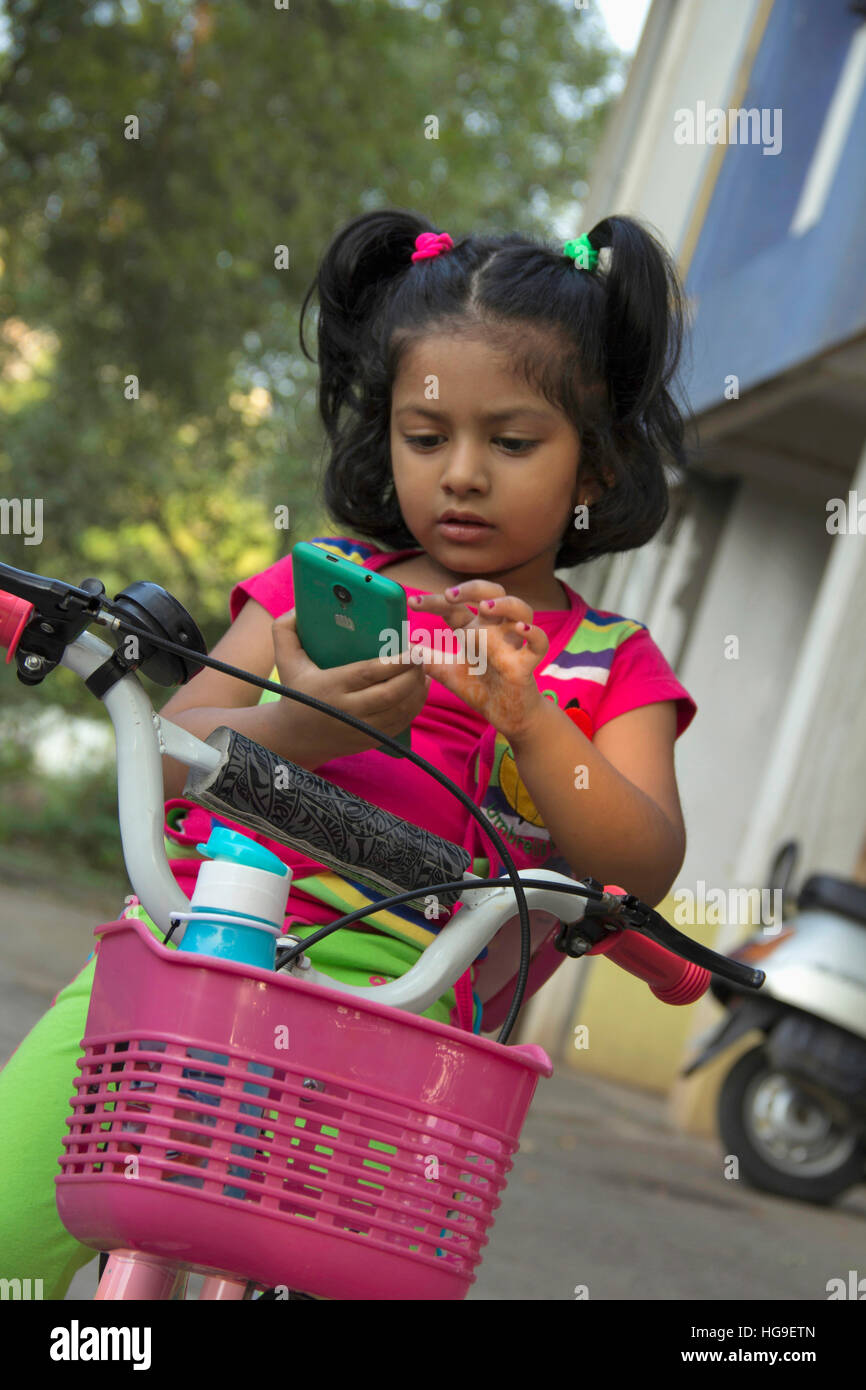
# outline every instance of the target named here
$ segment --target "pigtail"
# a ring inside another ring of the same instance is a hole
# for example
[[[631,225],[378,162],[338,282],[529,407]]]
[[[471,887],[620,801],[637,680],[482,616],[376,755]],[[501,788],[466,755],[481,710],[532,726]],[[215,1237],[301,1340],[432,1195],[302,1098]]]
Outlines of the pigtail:
[[[338,433],[338,419],[344,404],[359,410],[362,401],[355,388],[361,376],[360,355],[369,319],[381,300],[383,288],[410,265],[417,235],[434,229],[426,219],[404,210],[376,210],[361,215],[349,222],[333,239],[320,263],[317,274],[303,301],[300,318],[300,343],[305,356],[313,361],[304,341],[304,316],[313,293],[317,293],[320,309],[318,322],[319,410],[328,438],[333,441]]]
[[[684,314],[682,292],[673,262],[662,246],[636,219],[613,216],[597,224],[588,235],[590,243],[599,251],[609,248],[608,266],[604,273],[605,297],[605,354],[612,416],[621,431],[642,427],[652,442],[682,463],[683,420],[667,389],[677,369],[682,347]]]
[[[588,234],[589,243],[600,253],[597,268],[586,275],[581,284],[594,292],[583,299],[580,325],[589,377],[606,384],[604,409],[596,399],[583,421],[582,437],[584,470],[599,483],[599,491],[590,510],[590,525],[581,542],[565,536],[559,563],[582,562],[597,555],[636,548],[655,536],[667,516],[670,501],[664,461],[686,467],[685,421],[669,389],[677,370],[682,347],[684,315],[682,292],[673,262],[658,240],[634,218],[612,216],[596,224]]]

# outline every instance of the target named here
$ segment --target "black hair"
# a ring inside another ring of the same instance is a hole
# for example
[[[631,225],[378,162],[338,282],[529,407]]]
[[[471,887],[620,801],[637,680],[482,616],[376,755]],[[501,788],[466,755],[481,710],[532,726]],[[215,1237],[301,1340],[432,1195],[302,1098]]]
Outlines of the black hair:
[[[558,244],[544,244],[520,234],[466,236],[443,254],[416,262],[410,260],[419,234],[435,230],[424,216],[401,209],[383,209],[358,215],[336,234],[303,301],[300,319],[301,350],[312,361],[304,340],[304,318],[313,292],[318,292],[319,410],[331,448],[323,483],[325,505],[334,521],[393,550],[417,545],[401,514],[389,463],[391,388],[407,348],[432,331],[482,334],[491,346],[509,351],[509,364],[538,392],[570,419],[581,441],[581,472],[601,487],[583,530],[569,521],[556,555],[555,568],[569,567],[606,553],[637,548],[656,534],[668,511],[667,461],[685,470],[684,420],[669,390],[678,365],[683,335],[683,296],[671,258],[656,237],[635,219],[611,215],[588,232],[590,244],[603,254],[594,270],[580,269]]]

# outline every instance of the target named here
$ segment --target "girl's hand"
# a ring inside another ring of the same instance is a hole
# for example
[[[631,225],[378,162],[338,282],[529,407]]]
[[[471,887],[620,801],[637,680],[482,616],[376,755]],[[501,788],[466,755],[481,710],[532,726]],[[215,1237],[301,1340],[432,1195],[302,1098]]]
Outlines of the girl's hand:
[[[410,611],[427,611],[440,616],[457,633],[476,633],[471,638],[458,638],[455,654],[435,652],[423,641],[413,646],[413,652],[421,654],[423,669],[474,708],[510,741],[524,737],[548,703],[540,692],[533,672],[549,649],[547,634],[532,623],[533,610],[522,600],[507,593],[501,584],[476,578],[439,594],[409,597]],[[477,606],[477,614],[468,607],[470,602]]]
[[[297,632],[295,608],[272,623],[275,661],[280,680],[285,685],[320,699],[394,737],[416,718],[426,701],[431,679],[420,666],[396,663],[380,657],[330,668],[319,668],[308,656],[301,645]],[[318,764],[353,753],[383,747],[376,740],[326,714],[281,696],[280,704],[285,707],[287,726]]]

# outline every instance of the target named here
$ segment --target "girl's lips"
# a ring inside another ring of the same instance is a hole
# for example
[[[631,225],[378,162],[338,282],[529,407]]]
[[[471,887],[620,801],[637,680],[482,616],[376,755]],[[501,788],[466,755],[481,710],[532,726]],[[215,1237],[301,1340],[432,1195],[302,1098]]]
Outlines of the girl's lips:
[[[483,523],[463,523],[452,520],[437,522],[437,526],[441,533],[449,540],[471,542],[484,537],[494,529],[491,525]]]

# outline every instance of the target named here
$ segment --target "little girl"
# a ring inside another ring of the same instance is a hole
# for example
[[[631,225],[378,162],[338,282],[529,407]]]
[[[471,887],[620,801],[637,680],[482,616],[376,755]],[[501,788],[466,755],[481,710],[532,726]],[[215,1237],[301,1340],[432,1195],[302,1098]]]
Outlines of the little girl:
[[[666,895],[683,860],[685,835],[674,770],[674,741],[694,717],[695,705],[641,623],[591,608],[554,570],[641,545],[657,532],[667,512],[666,459],[683,462],[683,422],[668,389],[678,364],[683,300],[669,257],[635,220],[613,216],[561,248],[516,235],[451,238],[408,211],[386,210],[357,216],[331,242],[302,308],[301,327],[313,289],[318,290],[319,405],[331,449],[323,490],[330,515],[345,533],[313,542],[397,581],[407,592],[410,632],[420,659],[402,665],[378,658],[327,670],[317,668],[298,643],[290,555],[231,590],[231,626],[212,651],[216,658],[319,698],[393,736],[412,723],[412,747],[468,791],[506,841],[518,867],[545,867],[622,886],[652,904]],[[52,1190],[95,964],[92,956],[22,1043],[0,1075],[0,1276],[42,1277],[45,1297],[62,1298],[75,1270],[94,1257],[59,1224]],[[169,700],[161,713],[201,738],[225,724],[341,786],[470,850],[476,873],[502,873],[502,865],[463,806],[417,766],[385,756],[373,738],[307,706],[206,668]],[[449,919],[445,907],[429,918],[402,908],[373,914],[308,949],[315,966],[336,978],[367,986],[401,976]],[[373,898],[362,885],[258,834],[293,870],[286,925],[302,936]],[[426,1014],[468,1029],[493,1028],[482,1010],[517,974],[517,939],[506,953],[489,951]],[[166,758],[167,831],[177,883],[190,894],[200,861],[195,849],[216,818],[180,798],[188,769]],[[442,660],[444,630],[473,634]],[[530,994],[554,966],[532,976]],[[130,909],[156,930],[140,906]]]

